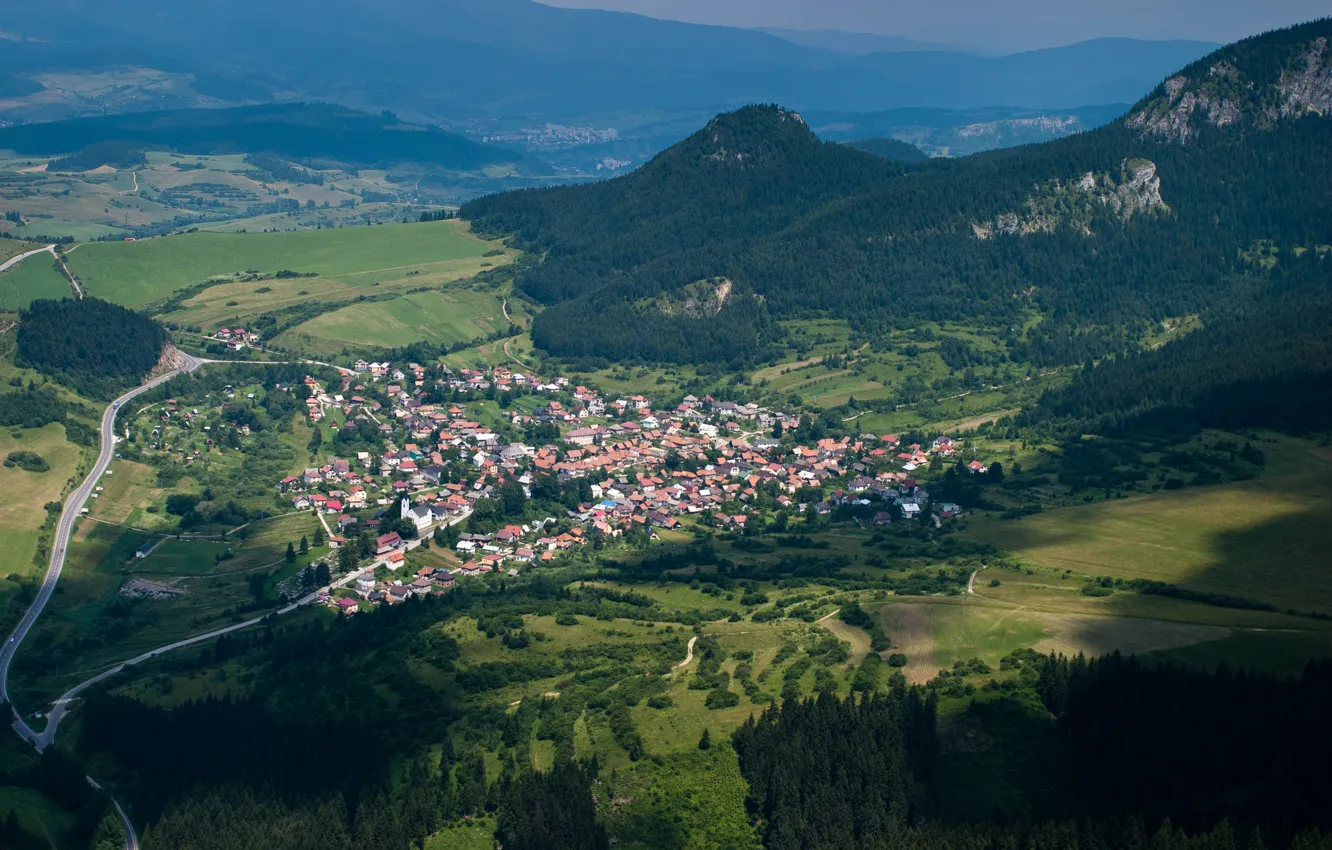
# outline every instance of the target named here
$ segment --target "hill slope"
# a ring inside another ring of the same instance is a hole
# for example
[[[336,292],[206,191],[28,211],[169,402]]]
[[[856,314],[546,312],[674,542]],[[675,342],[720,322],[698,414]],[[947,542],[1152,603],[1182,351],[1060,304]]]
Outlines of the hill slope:
[[[1186,150],[1127,120],[1059,142],[907,168],[819,142],[794,114],[775,108],[749,108],[722,117],[634,174],[604,184],[491,197],[471,203],[462,212],[484,231],[513,233],[523,248],[548,251],[548,261],[518,279],[525,293],[552,306],[532,326],[537,345],[569,357],[741,363],[767,359],[782,336],[775,321],[826,312],[870,338],[927,321],[962,321],[989,327],[1017,361],[1048,365],[1081,361],[1130,347],[1152,321],[1214,309],[1268,283],[1264,268],[1246,263],[1244,252],[1263,240],[1296,247],[1332,244],[1332,123],[1316,114],[1283,116],[1264,134],[1216,133]],[[1332,26],[1325,20],[1254,39],[1226,50],[1289,57],[1279,71],[1289,71]],[[714,316],[688,317],[668,310],[690,286],[726,280],[728,297]]]
[[[388,113],[377,116],[326,104],[290,104],[226,109],[203,109],[136,113],[0,128],[0,147],[28,155],[65,153],[113,143],[123,149],[150,149],[204,155],[265,151],[296,159],[322,159],[363,166],[412,162],[462,170],[518,161],[518,155],[500,148],[485,146],[436,128],[407,124]]]
[[[890,138],[870,138],[846,142],[848,146],[887,160],[901,162],[923,162],[929,159],[927,154],[911,144]]]

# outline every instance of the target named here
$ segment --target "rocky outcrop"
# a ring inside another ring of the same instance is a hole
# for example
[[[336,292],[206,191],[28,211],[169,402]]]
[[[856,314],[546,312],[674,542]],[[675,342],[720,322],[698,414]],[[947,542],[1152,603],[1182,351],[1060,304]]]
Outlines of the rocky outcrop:
[[[1302,65],[1284,72],[1278,88],[1283,98],[1281,109],[1281,117],[1297,117],[1312,112],[1326,117],[1332,109],[1332,54],[1327,37],[1320,37],[1301,55]]]
[[[1140,130],[1146,135],[1178,144],[1189,144],[1207,126],[1221,129],[1232,127],[1270,130],[1281,122],[1313,114],[1326,116],[1332,108],[1332,53],[1326,36],[1319,36],[1292,50],[1292,58],[1275,77],[1260,64],[1248,62],[1241,45],[1226,49],[1234,54],[1230,57],[1218,56],[1202,73],[1182,74],[1167,80],[1155,94],[1133,110],[1124,121],[1128,127]],[[1266,81],[1253,77],[1268,74]]]
[[[660,313],[670,316],[684,316],[690,318],[710,318],[718,315],[726,303],[732,292],[733,282],[723,277],[711,280],[694,282],[675,292],[664,294],[657,299],[656,306]]]
[[[155,378],[173,371],[184,368],[188,365],[187,357],[169,342],[163,348],[158,362],[149,374],[148,378]]]
[[[1071,227],[1090,236],[1095,218],[1108,213],[1121,221],[1143,213],[1169,213],[1169,208],[1161,194],[1161,182],[1155,163],[1144,159],[1127,159],[1120,164],[1119,174],[1089,172],[1072,181],[1053,180],[1041,186],[1027,199],[1024,210],[1005,212],[988,221],[971,223],[973,235],[982,240],[1002,235],[1023,236],[1041,232],[1052,232],[1061,227]]]
[[[1168,107],[1163,109],[1145,109],[1129,116],[1127,122],[1130,127],[1139,128],[1149,134],[1185,145],[1196,132],[1198,116],[1212,126],[1223,127],[1238,123],[1241,114],[1239,104],[1216,92],[1186,90],[1189,81],[1182,77],[1176,77],[1164,83],[1168,96]]]

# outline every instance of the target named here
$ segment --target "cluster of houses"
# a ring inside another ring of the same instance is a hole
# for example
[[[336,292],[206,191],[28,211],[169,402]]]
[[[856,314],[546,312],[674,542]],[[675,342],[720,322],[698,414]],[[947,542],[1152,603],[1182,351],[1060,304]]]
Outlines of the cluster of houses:
[[[244,328],[221,328],[213,334],[214,338],[225,343],[228,349],[232,351],[240,351],[260,341],[260,336],[257,332],[248,331]]]
[[[138,435],[140,444],[152,450],[175,454],[175,460],[187,466],[192,465],[203,456],[205,451],[229,439],[238,440],[249,435],[252,429],[245,423],[238,424],[216,419],[211,411],[183,405],[174,397],[150,406],[155,418],[149,426],[143,427]],[[220,411],[225,412],[237,395],[231,385],[223,389],[223,400],[219,404]],[[247,399],[254,400],[255,393],[246,393]]]
[[[542,379],[499,367],[487,370],[358,361],[328,387],[312,376],[304,379],[308,417],[329,427],[378,430],[383,451],[331,456],[276,484],[293,508],[318,513],[331,547],[345,546],[351,533],[379,534],[370,568],[347,583],[353,597],[329,598],[328,603],[344,610],[449,590],[459,578],[518,572],[595,542],[639,533],[650,537],[695,524],[742,532],[772,510],[829,514],[844,506],[870,507],[874,524],[928,518],[937,523],[958,515],[957,505],[933,503],[917,472],[935,457],[955,458],[960,447],[945,435],[925,444],[903,445],[898,436],[863,434],[794,445],[789,435],[801,426],[801,418],[755,405],[690,395],[664,410],[640,395],[612,396],[562,378]],[[409,570],[408,563],[440,563],[440,557],[408,559],[408,554],[441,528],[460,526],[484,499],[499,503],[515,481],[529,498],[537,485],[557,484],[565,502],[549,516],[512,523],[485,534],[448,532],[449,566]],[[168,449],[180,428],[212,443],[208,417],[170,398],[156,410],[151,434],[143,433],[151,449]],[[500,393],[529,399],[499,408],[479,405]],[[229,424],[228,441],[245,436],[249,426]],[[253,337],[241,328],[228,330],[237,341]],[[988,467],[974,460],[966,468],[981,475]],[[237,395],[227,386],[223,406]]]
[[[408,521],[418,536],[408,540],[393,532],[378,538],[373,564],[396,572],[407,564],[406,553],[439,527],[460,523],[481,499],[499,499],[503,483],[517,480],[529,497],[537,476],[550,476],[563,490],[576,481],[585,499],[559,516],[504,527],[493,533],[451,536],[459,567],[423,569],[413,580],[357,581],[356,594],[372,604],[450,588],[458,578],[521,570],[526,565],[549,561],[600,536],[611,540],[638,529],[651,536],[692,522],[741,531],[753,521],[749,505],[767,493],[782,510],[827,514],[844,505],[884,507],[873,516],[876,524],[930,517],[936,522],[958,515],[956,504],[931,505],[930,494],[911,474],[934,456],[954,457],[957,451],[949,437],[903,446],[898,436],[862,434],[792,446],[770,435],[799,427],[799,418],[752,405],[688,396],[671,410],[657,410],[645,396],[611,398],[561,378],[545,381],[498,368],[488,371],[358,362],[343,373],[341,390],[330,393],[313,378],[306,378],[312,419],[331,407],[342,410],[343,427],[374,427],[386,435],[385,452],[376,456],[362,451],[353,458],[334,457],[278,484],[296,509],[320,512],[336,547],[362,510],[378,509],[374,527],[385,517]],[[453,398],[492,389],[558,396],[504,415],[511,426],[554,425],[557,438],[536,446],[503,437],[514,430],[478,423],[467,401],[431,402],[431,390],[449,389]],[[816,500],[802,498],[815,491],[829,495]],[[367,390],[366,379],[387,385]],[[984,472],[986,466],[973,461],[971,471]]]

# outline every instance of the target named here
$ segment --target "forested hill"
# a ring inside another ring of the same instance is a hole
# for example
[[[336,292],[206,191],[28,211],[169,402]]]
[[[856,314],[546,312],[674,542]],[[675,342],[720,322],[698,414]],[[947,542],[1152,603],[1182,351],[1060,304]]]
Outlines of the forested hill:
[[[532,325],[537,345],[561,356],[656,361],[718,361],[736,365],[766,359],[781,342],[780,320],[821,312],[845,319],[868,338],[927,320],[967,322],[991,328],[1022,361],[1044,365],[1079,362],[1132,347],[1153,321],[1229,306],[1238,295],[1267,285],[1266,271],[1245,259],[1255,245],[1271,242],[1296,247],[1332,244],[1332,121],[1312,109],[1279,111],[1258,133],[1215,124],[1185,146],[1126,120],[1054,143],[908,166],[818,141],[796,114],[774,107],[752,107],[720,117],[634,174],[602,184],[492,196],[468,204],[462,211],[482,232],[511,234],[523,248],[546,252],[547,260],[517,280],[526,294],[550,306]],[[1322,21],[1262,36],[1220,51],[1240,68],[1246,56],[1283,57],[1269,80],[1322,84],[1308,63],[1332,24]],[[697,286],[730,282],[707,312],[674,309]],[[1188,120],[1204,126],[1209,112],[1195,109]]]
[[[1332,17],[1305,26],[1246,39],[1226,47],[1194,63],[1167,80],[1134,107],[1127,118],[1127,124],[1163,139],[1184,144],[1215,131],[1270,130],[1283,121],[1309,114],[1327,115],[1332,105]]]
[[[510,151],[483,145],[436,128],[405,123],[390,113],[373,115],[334,105],[300,103],[221,109],[192,109],[124,114],[0,128],[0,147],[24,154],[46,155],[112,147],[119,151],[167,150],[182,153],[208,155],[264,151],[300,160],[325,160],[366,167],[407,162],[470,170],[488,165],[517,162],[521,157]]]
[[[848,146],[891,161],[908,162],[924,162],[929,159],[928,155],[914,145],[891,138],[870,138],[845,142]]]
[[[109,398],[119,390],[136,384],[156,366],[168,339],[165,329],[152,318],[111,303],[92,298],[78,299],[37,299],[21,314],[17,337],[17,362],[60,379],[87,396]]]

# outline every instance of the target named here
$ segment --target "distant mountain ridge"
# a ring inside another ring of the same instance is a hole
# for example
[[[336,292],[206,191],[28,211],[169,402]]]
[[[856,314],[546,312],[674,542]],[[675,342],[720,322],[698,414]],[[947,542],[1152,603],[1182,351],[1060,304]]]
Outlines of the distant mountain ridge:
[[[802,30],[778,28],[759,27],[755,30],[801,45],[855,55],[883,52],[945,52],[982,54],[961,46],[922,41],[905,37],[836,30]]]
[[[6,46],[6,53],[22,53],[22,71],[132,65],[203,76],[212,91],[252,94],[257,86],[274,97],[320,99],[432,118],[483,121],[503,116],[606,122],[644,112],[731,108],[751,102],[783,102],[798,108],[865,112],[912,106],[959,108],[1005,105],[1035,108],[1128,101],[1213,47],[1203,43],[1109,40],[991,59],[962,53],[906,52],[851,55],[801,45],[763,32],[678,23],[619,13],[554,8],[526,0],[294,0],[277,4],[255,0],[198,0],[187,5],[160,0],[12,0],[0,8],[0,28],[31,40]],[[14,72],[11,60],[0,56],[0,70]]]

